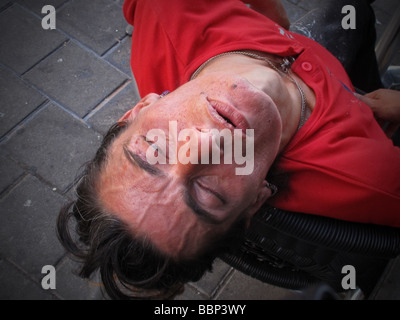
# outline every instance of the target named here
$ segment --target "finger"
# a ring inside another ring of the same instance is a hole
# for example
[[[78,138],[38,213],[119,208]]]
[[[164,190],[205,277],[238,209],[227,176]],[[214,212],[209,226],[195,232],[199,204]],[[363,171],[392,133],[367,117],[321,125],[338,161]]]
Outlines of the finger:
[[[381,88],[371,92],[365,94],[365,96],[371,99],[379,99],[386,94],[392,90],[390,90]]]
[[[361,95],[356,93],[354,95],[361,101],[364,103],[369,107],[370,107],[373,112],[375,116],[375,117],[379,117],[380,113],[379,115],[379,100],[374,99],[365,95]]]
[[[369,94],[363,95],[357,94],[359,99],[362,101],[363,101],[368,104],[370,103],[374,103],[376,99],[375,100],[375,95]]]
[[[373,103],[373,99],[370,99],[372,98],[365,96],[367,95],[362,95],[357,93],[353,93],[356,98],[357,98],[368,105],[371,105],[369,104]]]
[[[370,92],[364,95],[364,97],[371,99],[376,99],[379,94],[378,95],[378,91],[373,91],[371,92]]]

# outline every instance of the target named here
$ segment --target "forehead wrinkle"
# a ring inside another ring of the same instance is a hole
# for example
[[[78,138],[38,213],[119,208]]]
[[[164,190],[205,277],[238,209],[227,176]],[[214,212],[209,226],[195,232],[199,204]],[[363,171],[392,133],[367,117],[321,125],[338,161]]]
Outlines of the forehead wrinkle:
[[[192,255],[203,243],[204,238],[211,227],[199,221],[198,217],[193,214],[185,205],[182,197],[183,191],[171,184],[159,190],[161,192],[149,192],[149,188],[140,188],[134,184],[127,188],[116,185],[102,189],[108,196],[104,203],[107,209],[127,224],[132,233],[142,237],[146,237],[151,241],[163,252],[175,258],[184,255]]]
[[[154,195],[149,197],[145,195],[145,197],[138,195],[140,199],[137,211],[132,213],[129,218],[134,218],[131,224],[132,231],[142,236],[146,236],[151,241],[163,252],[171,256],[176,258],[184,253],[188,253],[196,249],[198,240],[204,232],[203,224],[199,224],[197,218],[189,213],[186,207],[184,207],[180,196],[182,192],[174,192],[171,196],[159,197]],[[161,202],[156,201],[161,199]]]

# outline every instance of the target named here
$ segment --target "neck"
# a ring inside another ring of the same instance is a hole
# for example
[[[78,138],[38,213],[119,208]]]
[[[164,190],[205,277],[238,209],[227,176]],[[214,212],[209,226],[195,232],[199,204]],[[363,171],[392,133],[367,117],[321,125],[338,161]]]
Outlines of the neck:
[[[282,133],[279,152],[283,150],[295,134],[300,120],[301,106],[301,98],[296,84],[291,81],[269,66],[265,61],[239,54],[229,54],[217,58],[206,64],[196,76],[200,76],[209,73],[229,70],[229,72],[238,74],[247,80],[256,87],[271,97],[275,104],[281,117],[282,125]]]

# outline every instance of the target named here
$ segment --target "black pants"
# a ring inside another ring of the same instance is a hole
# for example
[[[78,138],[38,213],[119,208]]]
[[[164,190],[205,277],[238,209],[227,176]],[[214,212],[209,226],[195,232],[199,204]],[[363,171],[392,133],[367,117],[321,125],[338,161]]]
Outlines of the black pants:
[[[319,8],[313,10],[297,21],[292,24],[290,30],[308,37],[314,40],[323,46],[329,51],[341,62],[348,74],[354,86],[358,89],[366,93],[383,87],[380,78],[375,52],[376,31],[375,30],[375,14],[369,3],[373,1],[361,0],[324,0]],[[342,13],[342,8],[346,5],[350,5],[354,6],[356,14],[356,29],[344,29],[342,26],[342,19],[347,15]]]

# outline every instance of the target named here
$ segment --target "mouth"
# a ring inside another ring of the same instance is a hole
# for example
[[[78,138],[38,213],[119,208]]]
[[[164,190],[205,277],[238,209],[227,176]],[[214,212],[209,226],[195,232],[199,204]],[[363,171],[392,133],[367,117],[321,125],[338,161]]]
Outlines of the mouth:
[[[250,128],[249,124],[245,118],[237,109],[230,105],[219,101],[207,98],[207,105],[211,115],[217,122],[232,130],[233,129],[241,129],[245,134],[245,130]]]

